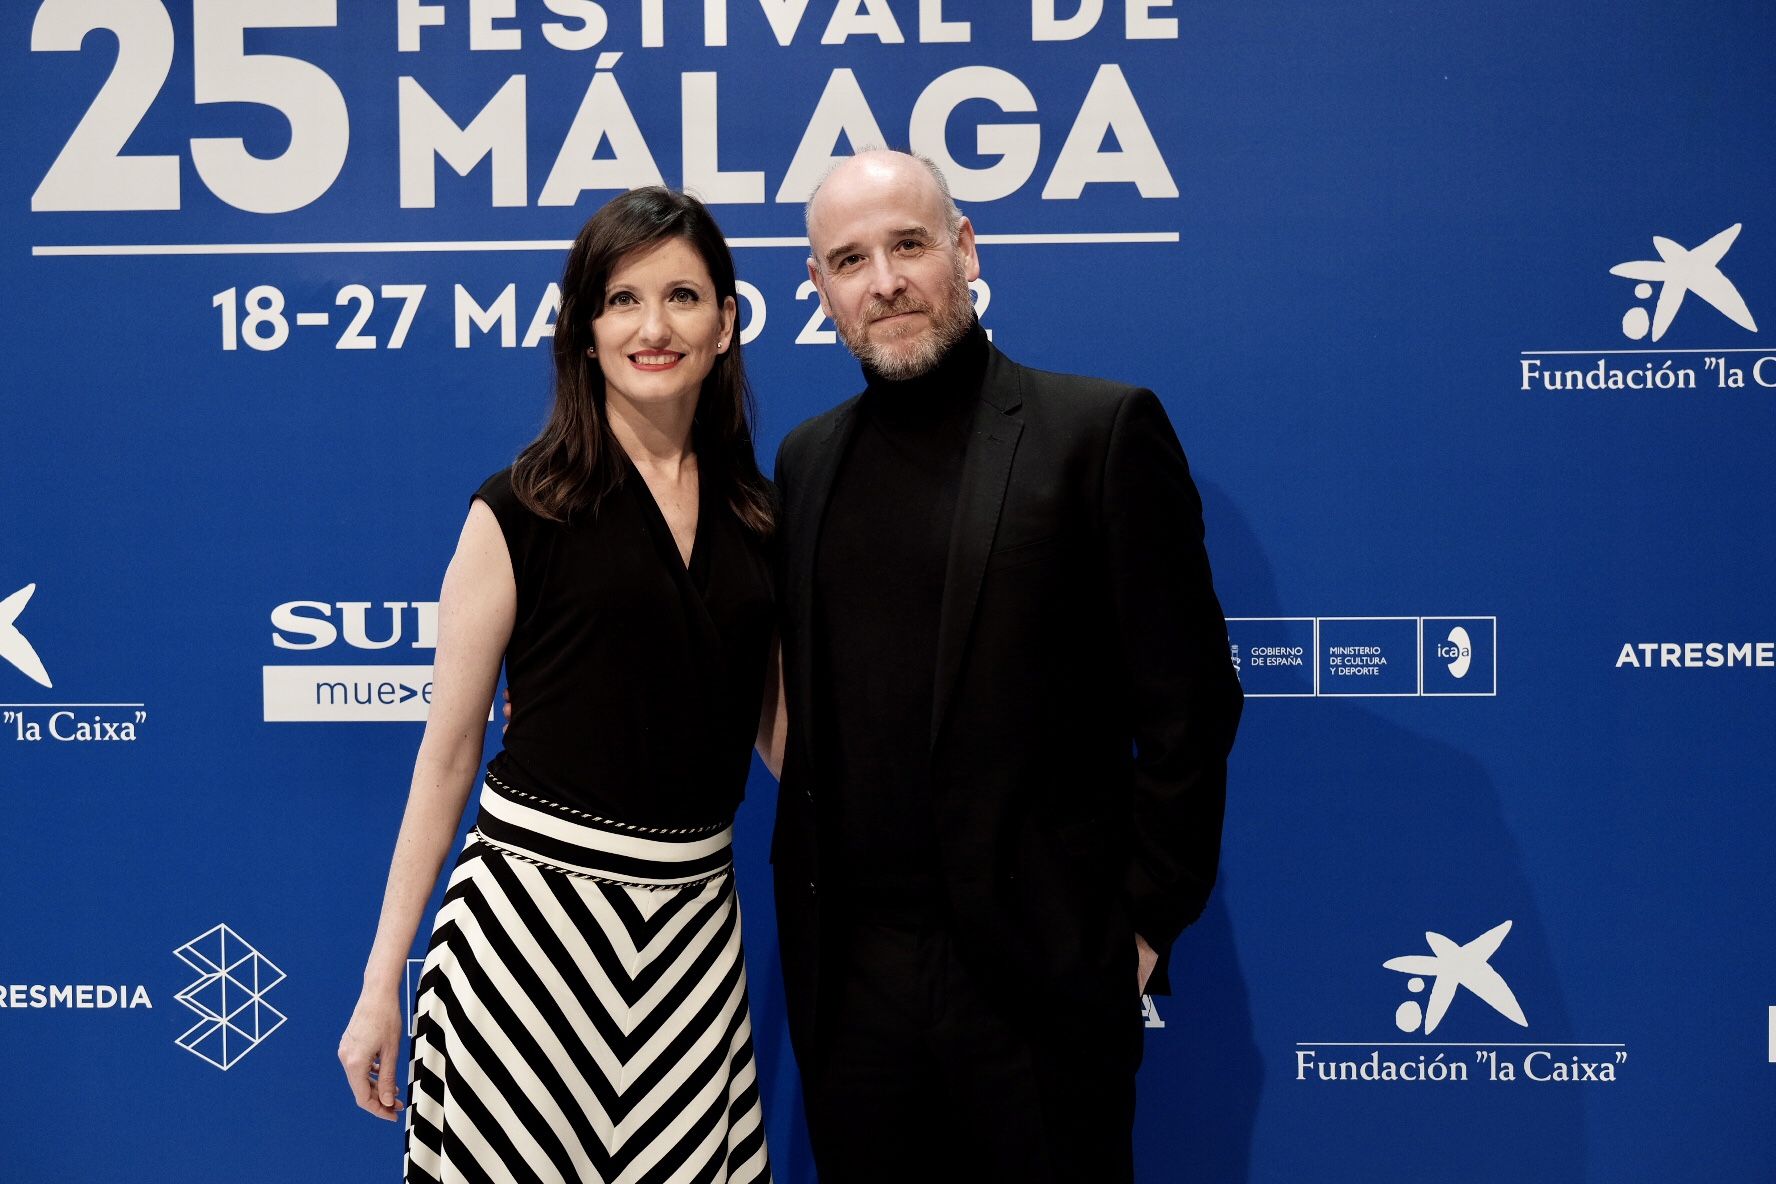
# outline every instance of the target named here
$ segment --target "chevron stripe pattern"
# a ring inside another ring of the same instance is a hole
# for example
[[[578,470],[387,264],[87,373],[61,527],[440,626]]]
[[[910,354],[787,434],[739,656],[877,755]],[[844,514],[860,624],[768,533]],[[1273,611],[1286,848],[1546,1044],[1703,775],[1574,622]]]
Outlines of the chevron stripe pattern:
[[[757,1082],[728,828],[653,831],[598,819],[521,793],[489,778],[478,820],[453,872],[433,933],[416,1000],[404,1178],[409,1182],[577,1182],[581,1184],[768,1184],[770,1177]]]

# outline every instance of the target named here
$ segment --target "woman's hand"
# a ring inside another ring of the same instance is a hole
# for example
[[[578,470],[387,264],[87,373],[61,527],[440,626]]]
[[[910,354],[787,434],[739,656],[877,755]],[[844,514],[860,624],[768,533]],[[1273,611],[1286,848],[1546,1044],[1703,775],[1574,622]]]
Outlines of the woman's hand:
[[[374,990],[367,985],[360,997],[340,1042],[338,1054],[358,1106],[379,1118],[395,1122],[403,1106],[399,1098],[397,1066],[404,1038],[401,1008],[396,990]]]
[[[1158,963],[1158,954],[1143,936],[1136,933],[1137,949],[1137,991],[1144,994],[1148,982]]]
[[[774,636],[769,651],[760,720],[755,747],[772,776],[781,779],[787,732],[787,711],[782,669],[781,639]]]

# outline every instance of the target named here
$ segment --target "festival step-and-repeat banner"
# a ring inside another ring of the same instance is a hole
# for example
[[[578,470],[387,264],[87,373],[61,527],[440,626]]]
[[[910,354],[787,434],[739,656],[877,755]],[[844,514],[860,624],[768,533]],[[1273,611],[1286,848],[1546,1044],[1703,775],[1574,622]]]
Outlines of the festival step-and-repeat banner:
[[[1776,871],[1772,871],[1776,353],[1776,13],[1765,3],[1496,4],[1179,0],[19,0],[0,13],[5,373],[0,410],[0,803],[11,829],[0,869],[0,1180],[383,1180],[399,1172],[400,1131],[353,1108],[334,1051],[356,995],[428,697],[439,582],[470,496],[542,423],[563,252],[584,219],[617,190],[663,180],[709,200],[737,252],[764,467],[787,430],[861,385],[807,281],[801,202],[835,156],[871,144],[911,147],[940,163],[981,237],[977,309],[1000,348],[1024,363],[1142,383],[1159,392],[1191,457],[1247,709],[1231,769],[1223,877],[1208,912],[1176,948],[1174,995],[1149,1000],[1136,1144],[1141,1181],[1768,1180],[1776,1147]],[[779,1181],[814,1180],[783,1009],[765,849],[776,784],[756,768],[737,834],[767,1130]]]

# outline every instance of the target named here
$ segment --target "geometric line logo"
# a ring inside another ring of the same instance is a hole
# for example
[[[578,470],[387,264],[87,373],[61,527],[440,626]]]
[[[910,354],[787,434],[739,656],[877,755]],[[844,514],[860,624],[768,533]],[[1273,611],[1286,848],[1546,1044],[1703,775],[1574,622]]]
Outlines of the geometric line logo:
[[[263,996],[287,975],[226,926],[221,923],[172,952],[201,976],[174,997],[202,1018],[177,1039],[176,1044],[220,1069],[229,1069],[285,1022],[286,1016],[264,1001]]]

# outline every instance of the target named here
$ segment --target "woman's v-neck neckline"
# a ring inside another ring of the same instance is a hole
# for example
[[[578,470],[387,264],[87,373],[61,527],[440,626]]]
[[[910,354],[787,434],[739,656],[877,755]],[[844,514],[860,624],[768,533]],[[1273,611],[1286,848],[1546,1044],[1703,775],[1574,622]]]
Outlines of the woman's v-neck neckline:
[[[662,532],[672,557],[687,576],[694,574],[704,541],[708,504],[705,494],[705,476],[700,461],[698,465],[697,517],[693,529],[690,548],[687,552],[679,549],[677,536],[646,479],[632,459],[624,452],[624,459],[629,472],[637,482],[647,506],[656,524]]]

